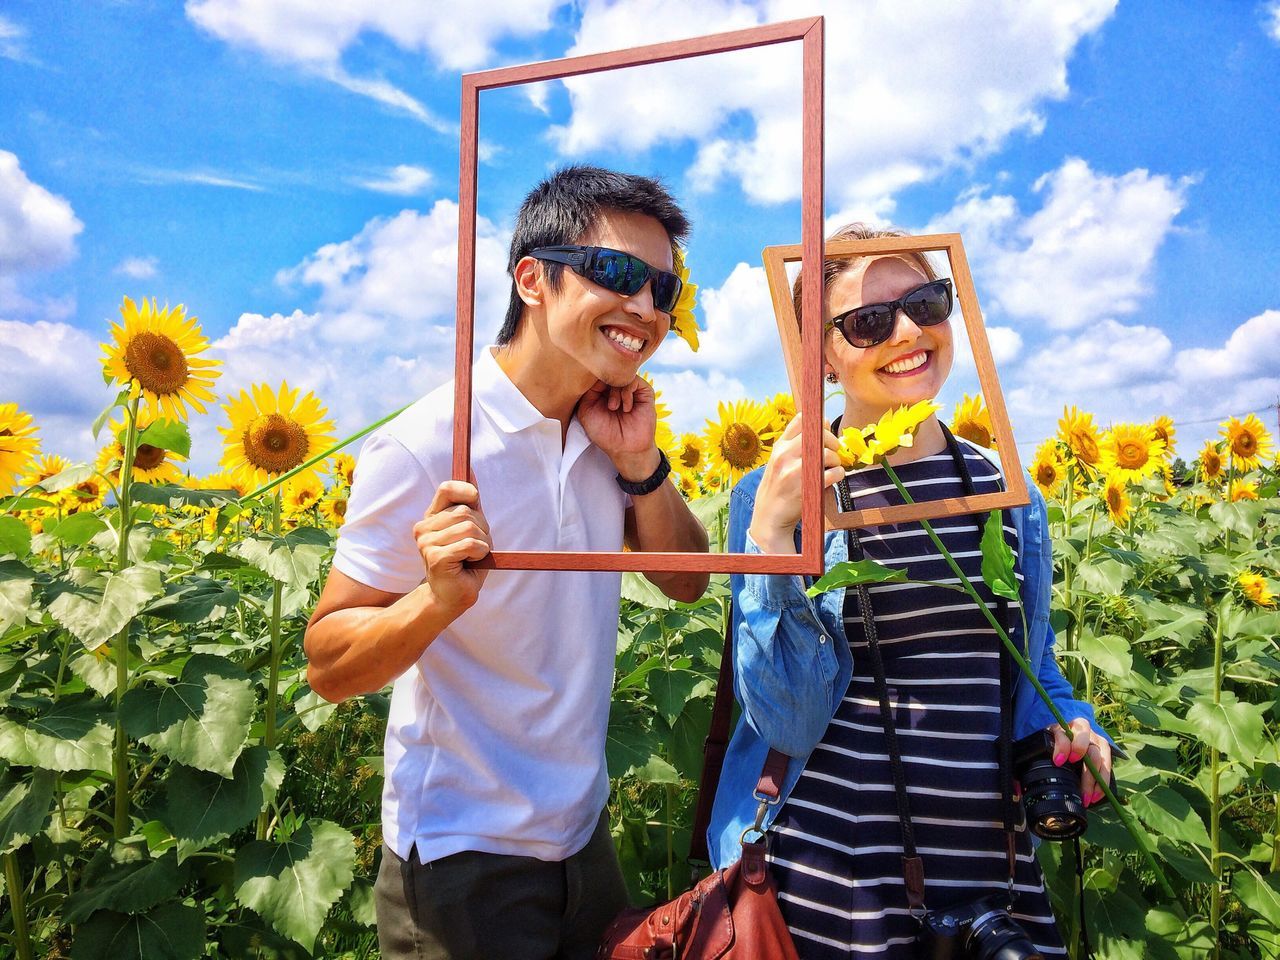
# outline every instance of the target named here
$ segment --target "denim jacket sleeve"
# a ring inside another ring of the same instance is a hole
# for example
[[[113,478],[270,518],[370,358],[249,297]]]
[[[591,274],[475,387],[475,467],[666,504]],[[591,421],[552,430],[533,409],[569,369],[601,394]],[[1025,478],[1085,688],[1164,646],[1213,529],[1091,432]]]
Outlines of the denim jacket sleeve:
[[[824,734],[842,693],[835,690],[839,664],[830,631],[823,623],[814,600],[807,597],[801,576],[736,574],[730,578],[733,597],[735,691],[747,723],[771,747],[793,757],[806,758]],[[747,537],[759,475],[745,477],[734,489],[729,506],[728,549],[735,552],[760,553],[759,548]]]

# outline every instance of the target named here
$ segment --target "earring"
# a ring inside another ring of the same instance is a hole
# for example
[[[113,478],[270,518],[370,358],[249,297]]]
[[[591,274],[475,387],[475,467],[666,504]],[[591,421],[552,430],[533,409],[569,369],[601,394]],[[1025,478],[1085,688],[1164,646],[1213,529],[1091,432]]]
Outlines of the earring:
[[[838,379],[837,375],[833,372],[828,372],[825,376],[826,382],[830,384],[834,384],[838,383]]]

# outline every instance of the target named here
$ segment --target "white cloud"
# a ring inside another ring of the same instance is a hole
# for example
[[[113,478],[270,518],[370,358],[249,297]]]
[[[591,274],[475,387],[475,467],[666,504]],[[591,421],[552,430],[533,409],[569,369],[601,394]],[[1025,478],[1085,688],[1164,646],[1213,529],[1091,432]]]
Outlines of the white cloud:
[[[1115,0],[967,1],[939,4],[925,0],[882,0],[853,4],[840,0],[638,0],[628,3],[587,0],[571,55],[634,45],[636,22],[645,23],[653,42],[819,14],[826,17],[826,165],[830,204],[887,215],[896,192],[945,168],[998,149],[1012,133],[1042,129],[1044,104],[1067,95],[1066,63],[1081,39],[1099,28],[1111,14]],[[564,80],[573,110],[571,120],[553,134],[561,150],[574,155],[600,148],[642,149],[661,142],[691,138],[701,145],[690,175],[692,184],[707,188],[723,176],[738,180],[749,196],[760,201],[788,200],[798,196],[800,179],[800,48],[793,44]],[[921,37],[946,39],[921,51]],[[727,132],[727,121],[744,116],[748,122],[733,124],[734,133]]]
[[[31,63],[36,63],[27,50],[24,42],[27,36],[27,32],[25,28],[7,17],[0,15],[0,57],[20,62]]]
[[[158,261],[155,256],[148,257],[128,257],[116,267],[113,272],[136,279],[148,279],[154,277],[158,271]]]
[[[0,149],[0,277],[26,271],[50,269],[69,261],[75,254],[75,238],[84,228],[69,202],[30,180],[24,172],[16,155]]]
[[[1069,157],[1059,168],[1042,176],[1032,188],[1045,199],[1040,209],[1023,218],[1013,198],[1004,195],[988,196],[980,189],[967,193],[951,211],[938,217],[924,229],[928,232],[962,232],[967,252],[994,305],[1013,318],[1044,320],[1052,329],[1071,329],[1096,322],[1097,318],[1134,313],[1148,290],[1149,273],[1159,246],[1174,227],[1173,221],[1186,204],[1192,178],[1176,179],[1139,168],[1117,177],[1093,172],[1084,160]]]
[[[683,340],[673,339],[664,343],[654,360],[665,366],[726,370],[736,372],[764,366],[783,371],[779,333],[763,268],[739,262],[719,288],[701,287],[697,295],[706,328],[699,333],[700,348],[695,354]]]
[[[1247,320],[1231,333],[1222,347],[1213,349],[1191,348],[1179,351],[1175,364],[1177,374],[1185,381],[1193,382],[1216,381],[1242,381],[1251,379],[1280,377],[1280,310],[1268,310]]]
[[[527,37],[547,30],[558,0],[525,0],[512,4],[458,4],[435,0],[353,0],[332,4],[317,4],[308,0],[188,0],[184,8],[189,19],[208,32],[233,45],[255,48],[275,60],[294,64],[337,83],[350,90],[406,112],[434,128],[446,132],[452,129],[413,97],[385,79],[354,77],[342,67],[342,56],[366,34],[379,34],[402,49],[423,54],[447,70],[473,69],[491,60],[496,43],[507,37]]]
[[[375,191],[404,196],[422,193],[431,184],[433,177],[431,171],[419,166],[400,164],[389,170],[382,178],[359,181],[358,185]]]
[[[707,419],[716,419],[717,405],[720,401],[731,402],[741,399],[764,399],[755,391],[750,391],[741,379],[729,376],[718,370],[703,372],[692,370],[653,373],[654,384],[661,395],[660,401],[671,409],[671,428],[677,432],[701,432]]]
[[[227,175],[220,172],[201,170],[187,171],[156,168],[146,168],[139,171],[140,182],[156,184],[188,183],[257,192],[264,192],[264,187],[245,178]]]
[[[1266,20],[1264,24],[1264,28],[1269,36],[1278,43],[1280,43],[1280,0],[1272,0],[1264,8],[1264,13]]]

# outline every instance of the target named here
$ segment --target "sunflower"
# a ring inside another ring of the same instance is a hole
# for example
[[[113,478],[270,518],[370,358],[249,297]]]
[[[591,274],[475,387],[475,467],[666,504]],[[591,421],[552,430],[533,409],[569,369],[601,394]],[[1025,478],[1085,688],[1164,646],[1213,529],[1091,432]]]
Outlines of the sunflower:
[[[1030,470],[1033,480],[1045,497],[1055,497],[1060,490],[1065,478],[1065,467],[1061,458],[1058,440],[1051,438],[1042,443],[1036,452]]]
[[[196,485],[198,489],[226,491],[231,490],[239,497],[247,496],[251,489],[238,475],[226,472],[220,472],[208,476],[197,481]]]
[[[706,449],[706,441],[701,435],[685,432],[673,446],[670,458],[675,469],[682,474],[694,475],[702,465]]]
[[[14,493],[16,480],[29,469],[39,450],[39,441],[31,415],[20,411],[16,403],[0,403],[0,497]]]
[[[1138,481],[1159,471],[1164,453],[1164,442],[1158,439],[1155,429],[1151,425],[1119,424],[1114,426],[1102,437],[1100,466],[1105,473],[1118,475],[1126,481]]]
[[[681,473],[679,476],[678,488],[687,501],[697,500],[702,496],[702,492],[695,476],[690,473]]]
[[[1248,482],[1241,480],[1232,480],[1229,489],[1229,498],[1231,502],[1235,502],[1245,500],[1259,500],[1258,484],[1255,482]]]
[[[150,483],[176,483],[182,480],[182,471],[175,464],[188,459],[179,453],[147,444],[139,444],[135,453],[132,476],[134,480]],[[125,454],[124,446],[127,433],[127,421],[123,420],[110,422],[109,434],[113,439],[99,451],[95,463],[97,470],[114,478],[122,468]],[[152,418],[140,412],[138,419],[138,431],[139,435],[152,422]]]
[[[1163,414],[1156,417],[1151,425],[1159,439],[1165,442],[1165,457],[1172,457],[1174,452],[1176,431],[1173,420],[1168,416]]]
[[[38,458],[33,464],[29,473],[23,477],[21,482],[24,487],[36,486],[67,469],[72,465],[70,461],[58,454],[49,454]]]
[[[869,443],[877,457],[887,457],[902,447],[913,446],[915,433],[926,420],[940,409],[941,405],[930,399],[926,399],[909,406],[904,406],[885,412],[867,435]]]
[[[1122,525],[1129,518],[1131,507],[1131,502],[1127,492],[1127,483],[1119,474],[1108,474],[1104,485],[1103,496],[1110,518],[1115,525]]]
[[[224,437],[224,452],[219,464],[235,475],[247,487],[254,489],[295,468],[334,443],[333,422],[326,419],[327,411],[312,393],[306,392],[299,400],[299,391],[283,382],[278,393],[267,384],[256,384],[224,405],[232,426],[218,428]],[[314,466],[304,473],[313,474]]]
[[[1223,477],[1223,457],[1216,444],[1212,441],[1206,441],[1205,446],[1199,456],[1199,467],[1201,476],[1204,482],[1212,484],[1218,482]]]
[[[875,463],[875,456],[866,441],[863,428],[850,427],[842,430],[839,440],[839,448],[838,452],[842,466],[847,471],[862,466],[867,466]]]
[[[1242,420],[1233,417],[1223,424],[1221,431],[1233,459],[1233,466],[1243,472],[1257,467],[1261,460],[1271,455],[1271,437],[1255,414],[1249,414]]]
[[[989,412],[985,407],[981,395],[970,396],[966,394],[956,406],[951,427],[951,432],[985,448],[995,447],[994,434]]]
[[[326,470],[337,483],[348,488],[352,486],[354,479],[354,473],[356,462],[352,455],[344,453],[338,453],[330,460],[326,462]]]
[[[722,489],[725,481],[720,473],[710,472],[703,475],[702,479],[702,483],[709,494],[714,494]]]
[[[1064,413],[1058,424],[1059,436],[1067,445],[1073,457],[1078,461],[1090,466],[1098,465],[1099,458],[1099,436],[1091,414],[1081,412],[1075,406],[1064,407]]]
[[[62,491],[67,513],[86,512],[92,512],[102,507],[105,501],[107,486],[104,480],[96,474],[87,478],[79,484]]]
[[[1263,607],[1275,607],[1275,598],[1269,587],[1265,577],[1247,570],[1240,573],[1237,578],[1238,585],[1245,597],[1255,605]]]
[[[742,400],[732,404],[718,403],[719,421],[707,421],[707,444],[710,473],[718,473],[731,482],[735,482],[746,473],[765,462],[775,434],[771,429],[772,417],[768,406],[751,400]]]
[[[348,507],[348,497],[345,491],[339,490],[330,490],[319,502],[319,507],[321,514],[331,527],[340,527],[345,521],[345,517]]]
[[[324,489],[317,475],[311,471],[306,471],[285,482],[282,492],[282,502],[284,514],[290,517],[296,517],[304,514],[320,500],[324,493]]]
[[[797,414],[797,410],[792,394],[780,392],[768,402],[773,414],[771,426],[775,433],[780,434]]]
[[[173,420],[186,420],[188,404],[201,414],[205,412],[204,402],[212,403],[215,398],[209,387],[220,373],[221,362],[197,357],[209,346],[194,316],[188,318],[182,305],[161,310],[144,298],[140,307],[124,296],[121,309],[124,325],[112,324],[113,343],[103,343],[104,355],[103,364],[106,375],[120,383],[130,385],[132,397],[143,397],[146,411],[152,418],[167,417]]]
[[[697,285],[689,282],[689,271],[686,266],[683,253],[676,247],[673,252],[675,271],[683,281],[683,285],[680,297],[671,314],[672,332],[687,342],[692,350],[696,352],[699,348],[698,327],[694,314],[696,303]]]

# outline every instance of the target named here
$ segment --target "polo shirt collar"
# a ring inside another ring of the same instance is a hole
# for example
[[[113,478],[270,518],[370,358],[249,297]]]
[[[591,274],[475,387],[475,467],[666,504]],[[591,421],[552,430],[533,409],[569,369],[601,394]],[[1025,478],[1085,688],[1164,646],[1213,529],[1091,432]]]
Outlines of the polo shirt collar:
[[[518,432],[548,419],[524,396],[501,367],[494,356],[492,347],[485,347],[474,365],[472,387],[473,396],[501,430],[508,433]]]

